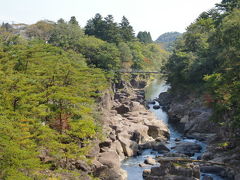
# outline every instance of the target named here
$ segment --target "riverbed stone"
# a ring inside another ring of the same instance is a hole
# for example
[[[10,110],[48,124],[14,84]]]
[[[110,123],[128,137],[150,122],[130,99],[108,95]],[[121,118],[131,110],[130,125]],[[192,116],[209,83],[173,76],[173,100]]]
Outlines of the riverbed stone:
[[[156,160],[151,157],[148,157],[148,158],[144,160],[144,162],[145,164],[154,165],[156,164]]]
[[[190,142],[180,142],[179,145],[178,143],[174,149],[175,152],[188,155],[189,156],[191,156],[195,154],[196,153],[200,152],[202,148],[199,144],[194,143]]]
[[[153,144],[152,149],[161,153],[165,153],[170,151],[170,149],[164,144],[160,142],[155,142],[157,143]]]
[[[155,139],[157,138],[161,138],[167,140],[169,137],[170,136],[168,128],[161,120],[153,120],[151,121],[143,121],[145,122],[143,123],[149,127],[148,134],[150,136]]]
[[[159,105],[155,105],[154,104],[153,109],[158,110],[156,109],[160,109],[160,106]]]
[[[212,177],[208,175],[204,175],[202,178],[202,180],[213,180],[213,177]]]
[[[213,166],[201,166],[200,170],[202,171],[200,172],[206,173],[210,173],[215,174],[221,176],[222,176],[226,175],[226,171],[225,168],[219,166],[215,166],[211,165]]]

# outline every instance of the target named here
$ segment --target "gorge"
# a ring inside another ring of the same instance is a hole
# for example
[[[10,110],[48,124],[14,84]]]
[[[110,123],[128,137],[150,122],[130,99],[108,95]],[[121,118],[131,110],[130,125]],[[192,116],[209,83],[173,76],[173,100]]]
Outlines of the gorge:
[[[165,106],[160,94],[165,94],[170,87],[163,79],[156,78],[145,89],[143,94],[143,87],[139,88],[134,88],[130,84],[128,88],[132,87],[133,91],[138,93],[137,98],[129,94],[127,95],[123,93],[126,89],[121,91],[119,95],[121,100],[125,106],[119,105],[115,109],[118,117],[118,121],[109,123],[116,124],[110,127],[115,130],[114,131],[116,138],[114,138],[114,143],[119,142],[119,146],[110,147],[111,151],[115,151],[121,157],[118,159],[122,160],[121,168],[127,172],[127,180],[146,179],[150,180],[155,179],[201,179],[228,180],[233,179],[237,172],[233,171],[230,167],[226,167],[223,163],[214,162],[207,163],[208,154],[212,153],[208,151],[208,145],[215,136],[214,132],[204,133],[199,132],[199,128],[201,131],[201,123],[194,129],[193,127],[189,128],[192,133],[184,133],[184,129],[189,125],[184,126],[180,123],[174,123],[167,118],[169,113],[170,118],[177,115],[175,108],[175,110]],[[208,108],[204,109],[198,109],[201,113],[196,113],[196,117],[198,118],[204,115],[205,120],[209,121],[208,116],[210,112]],[[160,136],[154,136],[155,133],[151,132],[151,128],[153,124],[158,128],[158,134],[160,131]],[[153,122],[154,115],[161,125],[157,126]],[[159,174],[165,167],[166,164],[168,167],[167,171]],[[120,179],[126,178],[126,174],[122,171],[121,172],[123,175]],[[146,107],[150,110],[145,110],[142,105],[146,103]],[[148,119],[149,123],[144,122],[143,118]],[[110,117],[112,121],[117,119]],[[119,121],[123,124],[119,127]],[[128,102],[130,98],[133,102]],[[168,110],[168,114],[164,111],[164,110]],[[140,104],[136,102],[140,100]],[[212,124],[211,120],[208,124]],[[160,104],[160,108],[155,108],[159,106]],[[149,122],[149,115],[151,119]],[[185,124],[190,123],[186,121]],[[141,99],[145,97],[145,100]]]

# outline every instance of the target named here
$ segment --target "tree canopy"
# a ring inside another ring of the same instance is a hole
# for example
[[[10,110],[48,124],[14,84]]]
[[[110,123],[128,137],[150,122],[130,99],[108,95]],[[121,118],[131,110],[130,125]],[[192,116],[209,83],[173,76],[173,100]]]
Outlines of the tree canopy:
[[[239,59],[240,57],[240,20],[239,22],[240,12],[239,7],[240,1],[236,0],[224,0],[214,8],[207,12],[203,12],[196,21],[189,26],[186,33],[184,33],[181,39],[179,39],[171,56],[165,67],[165,72],[167,73],[168,80],[172,85],[173,89],[177,90],[182,89],[186,92],[188,89],[197,90],[208,97],[206,100],[207,104],[212,107],[215,113],[213,119],[222,124],[236,128],[240,127],[240,97],[238,92],[240,91],[239,85],[240,79]]]

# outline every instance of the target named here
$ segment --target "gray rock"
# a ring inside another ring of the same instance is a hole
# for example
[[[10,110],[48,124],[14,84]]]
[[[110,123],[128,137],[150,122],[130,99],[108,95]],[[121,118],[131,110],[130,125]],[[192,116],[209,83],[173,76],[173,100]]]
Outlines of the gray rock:
[[[91,171],[91,167],[84,161],[80,160],[77,160],[75,163],[75,165],[76,169],[81,170],[85,172],[87,172]]]
[[[234,180],[239,180],[240,178],[240,173],[238,174],[236,174],[234,178]]]
[[[156,160],[151,157],[148,157],[148,158],[144,160],[144,162],[145,164],[154,165],[156,164]]]
[[[118,136],[119,142],[121,143],[123,151],[125,155],[126,156],[130,157],[131,156],[137,155],[138,149],[138,144],[134,141],[130,140],[130,137],[132,136],[130,136],[125,132],[126,133],[122,132],[124,133],[119,133]]]
[[[201,166],[200,168],[201,172],[206,173],[217,174],[215,175],[223,176],[227,173],[226,172],[225,168],[218,166]]]
[[[110,168],[107,166],[103,166],[101,167],[96,169],[96,170],[93,174],[94,176],[100,178],[98,179],[111,180],[122,180],[120,173],[115,169],[111,168]]]
[[[212,160],[214,157],[213,153],[209,152],[205,152],[205,154],[204,152],[201,158],[204,160]]]
[[[158,100],[159,104],[162,106],[166,106],[170,104],[172,96],[171,97],[170,93],[166,92],[164,92],[160,94]]]
[[[158,142],[156,143],[152,146],[153,150],[163,153],[165,152],[169,152],[170,150],[165,146],[167,145],[162,144],[164,143]]]
[[[204,175],[202,178],[202,180],[213,180],[213,178],[212,177],[208,175]]]
[[[160,138],[164,139],[164,140],[168,139],[170,135],[169,132],[168,127],[160,120],[154,120],[150,121],[144,121],[144,124],[148,126],[149,127],[148,131],[148,135],[155,139]]]
[[[191,156],[195,154],[196,153],[200,152],[202,148],[201,146],[195,143],[187,142],[180,142],[179,145],[178,143],[174,149],[175,152],[188,155],[189,156]]]
[[[110,168],[113,168],[120,169],[120,164],[119,157],[117,153],[113,151],[111,151],[107,152],[101,153],[98,159],[98,161],[104,165],[105,165]]]

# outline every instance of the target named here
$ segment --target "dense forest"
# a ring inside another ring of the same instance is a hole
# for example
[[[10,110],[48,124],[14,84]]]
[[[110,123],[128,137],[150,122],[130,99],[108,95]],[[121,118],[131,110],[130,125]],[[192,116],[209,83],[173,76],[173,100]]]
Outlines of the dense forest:
[[[240,11],[240,0],[224,0],[219,4],[217,4],[215,8],[203,13],[197,18],[195,22],[191,24],[183,35],[177,42],[171,56],[164,69],[168,79],[172,86],[172,90],[180,92],[184,94],[191,93],[196,93],[204,98],[207,105],[213,108],[214,112],[214,116],[213,119],[221,125],[233,128],[236,132],[233,135],[238,136],[240,124],[240,98],[239,94],[240,90]]]
[[[99,14],[95,16],[89,20],[84,28],[81,28],[74,16],[68,21],[60,19],[56,22],[44,20],[31,25],[3,23],[0,29],[0,106],[1,113],[0,120],[0,179],[17,180],[38,179],[53,179],[59,175],[77,176],[82,172],[67,166],[68,162],[74,159],[90,164],[92,160],[90,153],[95,140],[104,138],[101,128],[100,115],[98,108],[100,98],[105,90],[111,87],[111,83],[116,82],[121,78],[120,69],[160,70],[169,54],[158,45],[150,42],[145,42],[135,36],[133,28],[125,16],[120,23],[116,23],[111,15],[104,18]]]

